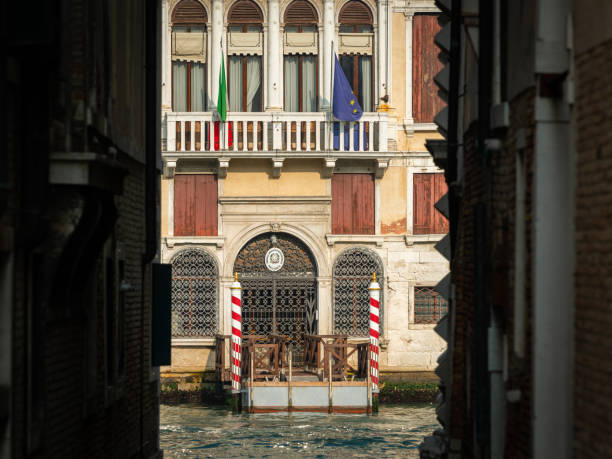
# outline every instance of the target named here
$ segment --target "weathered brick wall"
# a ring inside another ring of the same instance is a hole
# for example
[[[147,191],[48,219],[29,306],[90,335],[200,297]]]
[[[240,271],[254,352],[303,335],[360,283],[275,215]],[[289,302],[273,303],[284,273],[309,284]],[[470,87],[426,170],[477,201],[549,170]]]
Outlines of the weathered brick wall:
[[[453,276],[456,286],[456,318],[454,344],[451,428],[451,438],[462,440],[463,457],[471,457],[474,453],[473,448],[476,394],[482,390],[477,387],[473,373],[478,349],[475,332],[477,294],[476,287],[476,249],[475,204],[487,201],[487,181],[490,180],[489,217],[490,238],[489,257],[491,292],[491,302],[500,319],[503,332],[508,336],[508,374],[507,389],[520,389],[521,396],[518,402],[507,405],[506,457],[529,457],[531,446],[531,360],[529,336],[531,332],[530,278],[527,274],[526,291],[527,305],[526,354],[524,358],[518,358],[513,352],[514,243],[517,136],[524,137],[524,159],[527,167],[526,208],[527,219],[525,231],[527,250],[526,266],[530,265],[531,243],[531,189],[533,156],[534,89],[523,92],[510,102],[511,115],[509,127],[503,139],[503,148],[498,152],[490,153],[490,165],[486,169],[477,148],[477,124],[472,125],[464,136],[464,169],[465,173],[458,227],[459,231],[453,267]]]
[[[576,95],[575,114],[577,138],[576,143],[576,199],[575,322],[574,439],[575,457],[584,458],[612,457],[612,425],[609,420],[612,409],[612,363],[609,358],[612,347],[612,292],[610,281],[612,274],[612,241],[611,235],[612,219],[612,108],[610,104],[612,98],[612,41],[608,40],[590,48],[576,56]]]

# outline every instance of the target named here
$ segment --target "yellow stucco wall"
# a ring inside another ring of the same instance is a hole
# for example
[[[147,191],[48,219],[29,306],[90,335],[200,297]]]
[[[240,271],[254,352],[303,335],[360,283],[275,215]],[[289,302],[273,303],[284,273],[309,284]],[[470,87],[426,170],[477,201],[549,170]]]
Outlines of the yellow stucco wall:
[[[167,219],[168,199],[168,180],[161,178],[161,200],[160,204],[161,208],[160,210],[161,230],[161,236],[164,237],[168,235],[168,223]]]
[[[381,233],[386,234],[392,233],[397,234],[404,234],[406,230],[406,172],[403,166],[392,167],[388,168],[380,184],[380,205],[381,227]]]
[[[326,181],[321,175],[323,162],[319,159],[305,159],[285,160],[280,178],[272,178],[272,168],[270,159],[257,160],[241,159],[232,159],[223,187],[222,196],[326,196]]]

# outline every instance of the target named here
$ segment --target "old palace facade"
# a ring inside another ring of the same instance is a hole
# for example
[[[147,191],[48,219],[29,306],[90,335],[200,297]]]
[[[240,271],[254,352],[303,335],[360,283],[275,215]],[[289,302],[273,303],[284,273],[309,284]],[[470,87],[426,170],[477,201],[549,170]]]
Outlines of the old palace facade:
[[[375,271],[382,288],[381,372],[432,371],[445,345],[432,328],[446,310],[446,303],[432,288],[448,273],[448,262],[434,248],[448,232],[446,219],[433,205],[447,192],[443,175],[425,148],[425,139],[439,137],[432,119],[444,103],[438,98],[432,77],[441,69],[433,39],[439,28],[434,1],[304,0],[281,1],[163,0],[162,139],[162,261],[173,265],[172,366],[164,370],[173,374],[214,369],[214,336],[230,332],[230,284],[236,271],[243,286],[243,331],[257,335],[286,334],[299,352],[303,334],[347,334],[354,342],[368,337],[367,285]],[[333,48],[365,114],[357,123],[340,123],[333,120],[330,109]],[[216,111],[221,61],[227,72],[228,115],[226,123],[220,123]]]

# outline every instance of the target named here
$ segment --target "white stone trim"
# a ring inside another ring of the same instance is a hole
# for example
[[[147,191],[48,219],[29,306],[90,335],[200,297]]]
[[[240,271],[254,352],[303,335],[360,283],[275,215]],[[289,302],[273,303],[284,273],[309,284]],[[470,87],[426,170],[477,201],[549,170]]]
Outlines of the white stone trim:
[[[171,347],[209,347],[215,345],[215,338],[209,337],[204,338],[171,338]]]
[[[176,246],[188,245],[209,246],[216,246],[217,248],[221,248],[224,246],[225,242],[223,237],[215,236],[178,236],[174,237],[168,237],[164,238],[164,242],[168,248],[172,248]]]

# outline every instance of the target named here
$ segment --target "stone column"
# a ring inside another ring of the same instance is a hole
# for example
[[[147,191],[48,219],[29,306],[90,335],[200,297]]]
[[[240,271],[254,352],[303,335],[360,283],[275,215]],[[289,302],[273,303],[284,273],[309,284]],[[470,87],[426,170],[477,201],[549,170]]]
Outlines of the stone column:
[[[163,0],[161,6],[162,35],[161,50],[163,58],[162,59],[161,71],[162,87],[161,103],[163,112],[171,111],[171,106],[172,96],[171,91],[172,85],[171,81],[172,75],[171,48],[171,26],[168,20],[169,17],[168,4],[167,0]]]
[[[268,16],[267,39],[267,51],[268,55],[267,64],[267,105],[266,110],[281,110],[283,98],[281,94],[282,82],[281,84],[282,72],[280,48],[280,40],[282,39],[280,31],[280,13],[279,0],[268,0]]]
[[[323,80],[321,86],[323,89],[320,107],[324,110],[329,108],[331,97],[331,92],[332,58],[333,56],[331,48],[335,35],[334,0],[323,0],[323,39],[320,45],[319,52],[322,59],[322,64],[321,66],[323,70],[322,75]],[[333,48],[336,48],[336,43]]]
[[[387,34],[388,4],[388,0],[378,0],[378,32],[376,37],[378,44],[378,82],[378,94],[375,94],[373,101],[375,107],[378,103],[378,99],[388,92],[387,83],[388,85],[388,38]]]
[[[217,110],[216,109],[217,100],[219,88],[219,74],[221,65],[222,53],[221,44],[223,37],[224,24],[223,17],[223,0],[212,0],[212,23],[210,37],[211,42],[210,69],[211,90],[210,97],[212,104],[211,111]],[[226,51],[225,46],[222,51]]]

